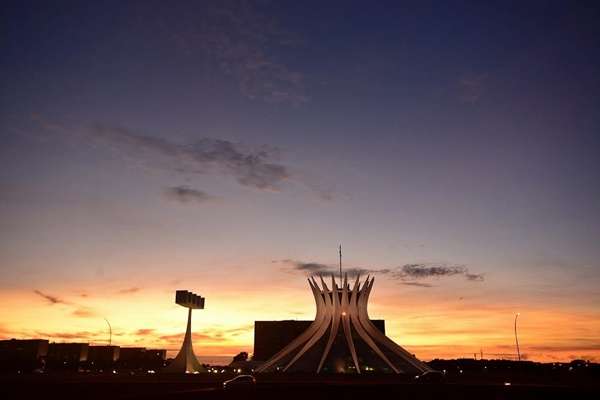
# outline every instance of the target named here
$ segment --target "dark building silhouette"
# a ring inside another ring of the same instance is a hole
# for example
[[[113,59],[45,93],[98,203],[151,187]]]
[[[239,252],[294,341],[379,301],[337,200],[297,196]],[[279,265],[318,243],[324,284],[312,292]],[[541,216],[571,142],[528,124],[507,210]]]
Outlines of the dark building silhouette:
[[[152,369],[157,370],[165,365],[166,355],[166,349],[147,349],[144,355],[144,363],[143,368]]]
[[[166,358],[166,349],[148,349],[141,347],[122,348],[118,346],[91,346],[87,343],[51,343],[47,340],[41,339],[22,340],[12,339],[10,340],[0,340],[0,372],[31,372],[37,369],[46,371],[85,370],[97,371],[117,369],[130,370],[157,371],[164,367]]]
[[[122,369],[140,370],[138,369],[151,370],[157,370],[164,366],[164,362],[166,358],[166,350],[162,349],[148,349],[140,347],[129,347],[131,348],[122,347],[120,350],[118,365]]]
[[[313,321],[297,320],[284,320],[280,321],[255,321],[254,340],[254,353],[252,359],[254,361],[266,361],[307,329]],[[385,320],[370,320],[381,333],[385,334]],[[356,336],[356,332],[353,332],[353,337]]]
[[[49,345],[48,340],[38,339],[21,340],[13,339],[8,340],[0,340],[0,371],[7,372],[29,372],[39,368],[43,368]]]
[[[46,361],[46,365],[47,369],[78,369],[79,366],[88,359],[88,355],[89,343],[50,343],[48,349],[48,353]]]
[[[116,364],[119,359],[120,353],[120,346],[89,346],[88,359],[90,367],[103,369],[106,368],[113,368]]]

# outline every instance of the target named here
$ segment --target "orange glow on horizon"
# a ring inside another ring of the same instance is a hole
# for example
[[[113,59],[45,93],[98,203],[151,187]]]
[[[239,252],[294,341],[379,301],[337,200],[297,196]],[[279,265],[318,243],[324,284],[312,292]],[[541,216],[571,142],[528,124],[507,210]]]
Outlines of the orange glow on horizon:
[[[95,295],[80,293],[71,289],[61,288],[55,290],[72,295],[57,296],[54,303],[31,291],[17,290],[3,291],[0,298],[4,306],[0,312],[0,336],[4,338],[45,338],[56,342],[78,341],[99,344],[108,342],[108,332],[104,318],[109,319],[113,329],[112,343],[123,346],[143,346],[149,348],[166,348],[170,357],[179,349],[184,334],[186,315],[185,309],[174,304],[174,290],[167,287],[146,288],[137,290],[106,287],[97,291],[104,293]],[[465,301],[434,301],[420,305],[418,294],[405,293],[400,300],[383,284],[379,289],[376,284],[369,311],[372,318],[386,319],[386,333],[395,341],[422,359],[471,357],[483,351],[484,358],[508,358],[515,355],[513,324],[514,307]],[[314,307],[308,289],[296,284],[300,280],[287,278],[267,290],[253,286],[210,288],[210,291],[196,291],[206,297],[206,310],[194,310],[193,325],[195,351],[200,357],[219,356],[232,356],[241,351],[252,353],[254,320],[310,319],[314,318]],[[540,361],[566,361],[577,358],[600,361],[600,348],[596,336],[600,329],[600,314],[583,310],[548,309],[519,306],[523,313],[519,320],[519,339],[523,359]],[[195,289],[202,285],[189,285]]]

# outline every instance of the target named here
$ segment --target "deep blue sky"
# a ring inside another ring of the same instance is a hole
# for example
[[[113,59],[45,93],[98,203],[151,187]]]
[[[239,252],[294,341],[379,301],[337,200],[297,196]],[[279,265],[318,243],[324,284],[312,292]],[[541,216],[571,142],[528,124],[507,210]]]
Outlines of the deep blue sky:
[[[30,290],[32,285],[58,286],[105,279],[135,283],[143,264],[146,278],[189,277],[218,265],[225,271],[253,271],[260,277],[300,268],[303,262],[334,263],[339,241],[348,249],[348,264],[365,268],[392,269],[407,265],[459,267],[486,277],[483,281],[456,283],[451,276],[433,280],[433,287],[402,285],[417,297],[463,289],[497,304],[505,293],[512,293],[518,304],[559,304],[598,313],[600,273],[600,11],[596,2],[354,2],[122,2],[18,2],[3,3],[1,28],[0,161],[0,266],[5,290]],[[389,283],[389,294],[399,289],[397,274]]]

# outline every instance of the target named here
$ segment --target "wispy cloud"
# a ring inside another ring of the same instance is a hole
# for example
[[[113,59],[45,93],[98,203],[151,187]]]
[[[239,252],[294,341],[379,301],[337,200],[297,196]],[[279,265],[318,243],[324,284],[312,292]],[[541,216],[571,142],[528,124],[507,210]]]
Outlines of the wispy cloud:
[[[138,336],[146,336],[151,335],[155,333],[155,329],[149,329],[145,328],[147,329],[138,329],[134,334]]]
[[[78,331],[76,332],[55,332],[39,331],[35,331],[36,335],[40,337],[44,337],[56,339],[69,340],[79,340],[88,341],[97,337],[101,335],[104,336],[105,332]]]
[[[465,276],[467,280],[472,281],[484,281],[484,275],[482,274],[476,274],[468,273],[468,272],[463,275]]]
[[[131,294],[139,292],[142,289],[138,287],[130,287],[128,288],[124,288],[117,291],[118,294]]]
[[[194,341],[215,342],[224,342],[229,340],[220,333],[214,334],[196,333],[192,333],[192,338]],[[180,343],[185,333],[179,333],[177,334],[162,335],[158,337],[158,338],[168,343]]]
[[[488,76],[487,74],[479,74],[477,75],[466,75],[460,78],[458,82],[459,90],[459,97],[461,101],[468,103],[473,103],[478,101],[482,97],[485,92],[485,86]]]
[[[433,285],[428,283],[419,282],[411,281],[405,281],[401,282],[402,285],[411,286],[412,286],[428,288],[433,287]]]
[[[210,195],[203,191],[191,188],[191,187],[183,185],[184,186],[177,186],[169,187],[164,190],[164,194],[167,199],[178,202],[183,203],[200,203],[200,204],[217,201],[219,199],[217,197]]]
[[[151,157],[164,157],[168,162],[169,168],[175,167],[177,171],[189,174],[202,174],[215,170],[235,178],[240,185],[251,187],[261,190],[279,191],[281,184],[291,176],[287,167],[272,161],[278,150],[264,146],[256,150],[246,149],[240,145],[226,140],[205,138],[186,144],[176,143],[163,138],[142,135],[124,128],[101,125],[97,125],[92,128],[92,136],[104,141],[131,156],[158,164],[157,160]]]
[[[70,315],[74,317],[83,318],[91,318],[99,316],[97,312],[92,308],[78,304],[74,302],[68,301],[58,296],[51,294],[46,293],[39,290],[33,290],[34,293],[42,298],[46,301],[48,305],[53,306],[58,304],[67,306],[67,309],[70,309]]]
[[[93,310],[89,308],[85,307],[79,307],[70,314],[76,317],[83,318],[91,318],[98,317],[98,314]]]
[[[254,324],[248,324],[235,327],[225,327],[219,326],[205,327],[202,333],[197,332],[192,334],[193,340],[197,340],[206,343],[225,343],[235,337],[252,332],[254,328]],[[165,341],[167,345],[178,345],[181,341],[185,333],[181,332],[181,333],[163,335],[159,335],[157,339]]]
[[[69,304],[69,303],[54,295],[51,295],[43,292],[39,290],[34,290],[34,293],[43,298],[50,304],[52,305],[57,304]]]
[[[140,164],[146,167],[175,173],[187,180],[191,178],[211,173],[219,173],[232,178],[242,186],[264,191],[278,192],[284,189],[284,184],[288,182],[299,185],[307,189],[321,200],[330,201],[337,198],[332,187],[326,184],[317,182],[319,178],[307,175],[302,171],[294,170],[280,161],[281,150],[277,147],[266,144],[252,146],[227,140],[205,137],[191,141],[175,141],[160,135],[150,135],[123,127],[106,124],[94,124],[80,128],[61,126],[60,130],[53,129],[52,133],[60,135],[67,140],[81,140],[111,149],[133,164]],[[184,185],[168,186],[167,191],[172,193],[174,188],[181,188],[180,193],[186,189],[197,190]],[[220,198],[198,190],[215,200],[221,200]],[[49,129],[46,125],[36,120],[42,128]],[[206,200],[207,196],[199,196]]]
[[[189,56],[200,55],[211,62],[204,66],[211,69],[215,67],[225,75],[233,78],[237,83],[241,94],[251,100],[257,100],[269,103],[286,104],[297,106],[309,101],[305,91],[304,74],[271,55],[274,48],[296,48],[301,41],[277,26],[275,19],[271,16],[261,13],[256,3],[242,1],[220,1],[218,2],[198,2],[198,8],[188,13],[186,17],[175,20],[162,19],[160,25],[162,29],[166,29],[177,47]]]

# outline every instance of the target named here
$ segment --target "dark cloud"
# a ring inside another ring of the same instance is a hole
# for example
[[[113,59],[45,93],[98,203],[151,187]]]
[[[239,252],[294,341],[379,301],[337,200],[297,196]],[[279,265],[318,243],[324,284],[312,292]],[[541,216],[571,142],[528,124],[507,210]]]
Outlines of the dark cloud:
[[[206,192],[194,189],[188,186],[175,186],[164,189],[164,193],[165,197],[171,200],[176,201],[182,203],[205,203],[215,201],[217,198],[206,193]]]
[[[460,265],[456,266],[421,264],[406,264],[393,272],[392,274],[394,278],[404,281],[411,281],[432,278],[437,278],[455,276],[464,276],[466,280],[473,281],[484,281],[484,275],[471,273],[467,267]]]
[[[117,291],[118,294],[130,294],[138,292],[142,289],[138,287],[131,287],[129,288],[125,288]]]
[[[349,277],[354,277],[358,275],[376,274],[381,275],[385,275],[390,279],[398,280],[401,284],[410,286],[423,287],[434,287],[429,283],[422,282],[420,281],[432,278],[437,279],[445,277],[458,276],[462,276],[469,281],[478,281],[480,282],[484,280],[483,274],[477,274],[471,273],[467,267],[463,266],[434,265],[424,264],[406,264],[405,266],[389,269],[380,269],[348,267],[343,268],[343,272],[348,274]],[[337,275],[339,272],[338,266],[313,262],[307,262],[287,259],[280,262],[291,266],[293,271],[300,272],[310,275],[328,275],[333,274]]]
[[[483,274],[479,274],[465,273],[465,276],[467,280],[472,281],[484,281],[484,276]]]
[[[164,168],[174,168],[179,172],[191,174],[201,174],[216,170],[231,176],[241,185],[263,190],[279,191],[282,183],[291,177],[287,167],[272,161],[277,153],[277,149],[269,148],[264,146],[257,150],[244,149],[238,144],[226,140],[206,138],[187,144],[176,143],[162,138],[141,135],[123,128],[98,125],[92,128],[92,136],[100,139],[136,158],[144,157],[147,161],[151,161],[148,157],[162,157],[168,161]]]
[[[417,282],[413,281],[402,281],[401,284],[404,285],[409,286],[424,287],[428,288],[433,287],[433,285],[428,283]]]
[[[456,275],[465,274],[466,270],[465,266],[446,266],[442,265],[436,266],[430,266],[423,264],[407,264],[401,267],[400,271],[396,272],[395,275],[401,278],[412,278],[417,279],[433,277],[451,276]]]
[[[302,271],[311,274],[316,274],[323,273],[321,274],[330,273],[334,270],[331,266],[319,263],[313,262],[305,262],[290,260],[283,260],[284,263],[291,264],[293,265],[294,270],[298,271]]]
[[[303,272],[309,275],[317,274],[328,275],[334,274],[339,275],[339,266],[330,265],[313,262],[305,262],[286,259],[281,261],[286,264],[291,265],[293,270],[296,271]],[[349,267],[351,268],[343,268],[343,272],[350,277],[356,277],[357,275],[378,274],[386,274],[392,271],[388,269],[384,269],[374,270],[376,269]]]
[[[38,290],[34,290],[34,293],[40,296],[49,302],[49,304],[68,304],[67,302],[63,300],[56,296],[45,293],[42,292]]]

